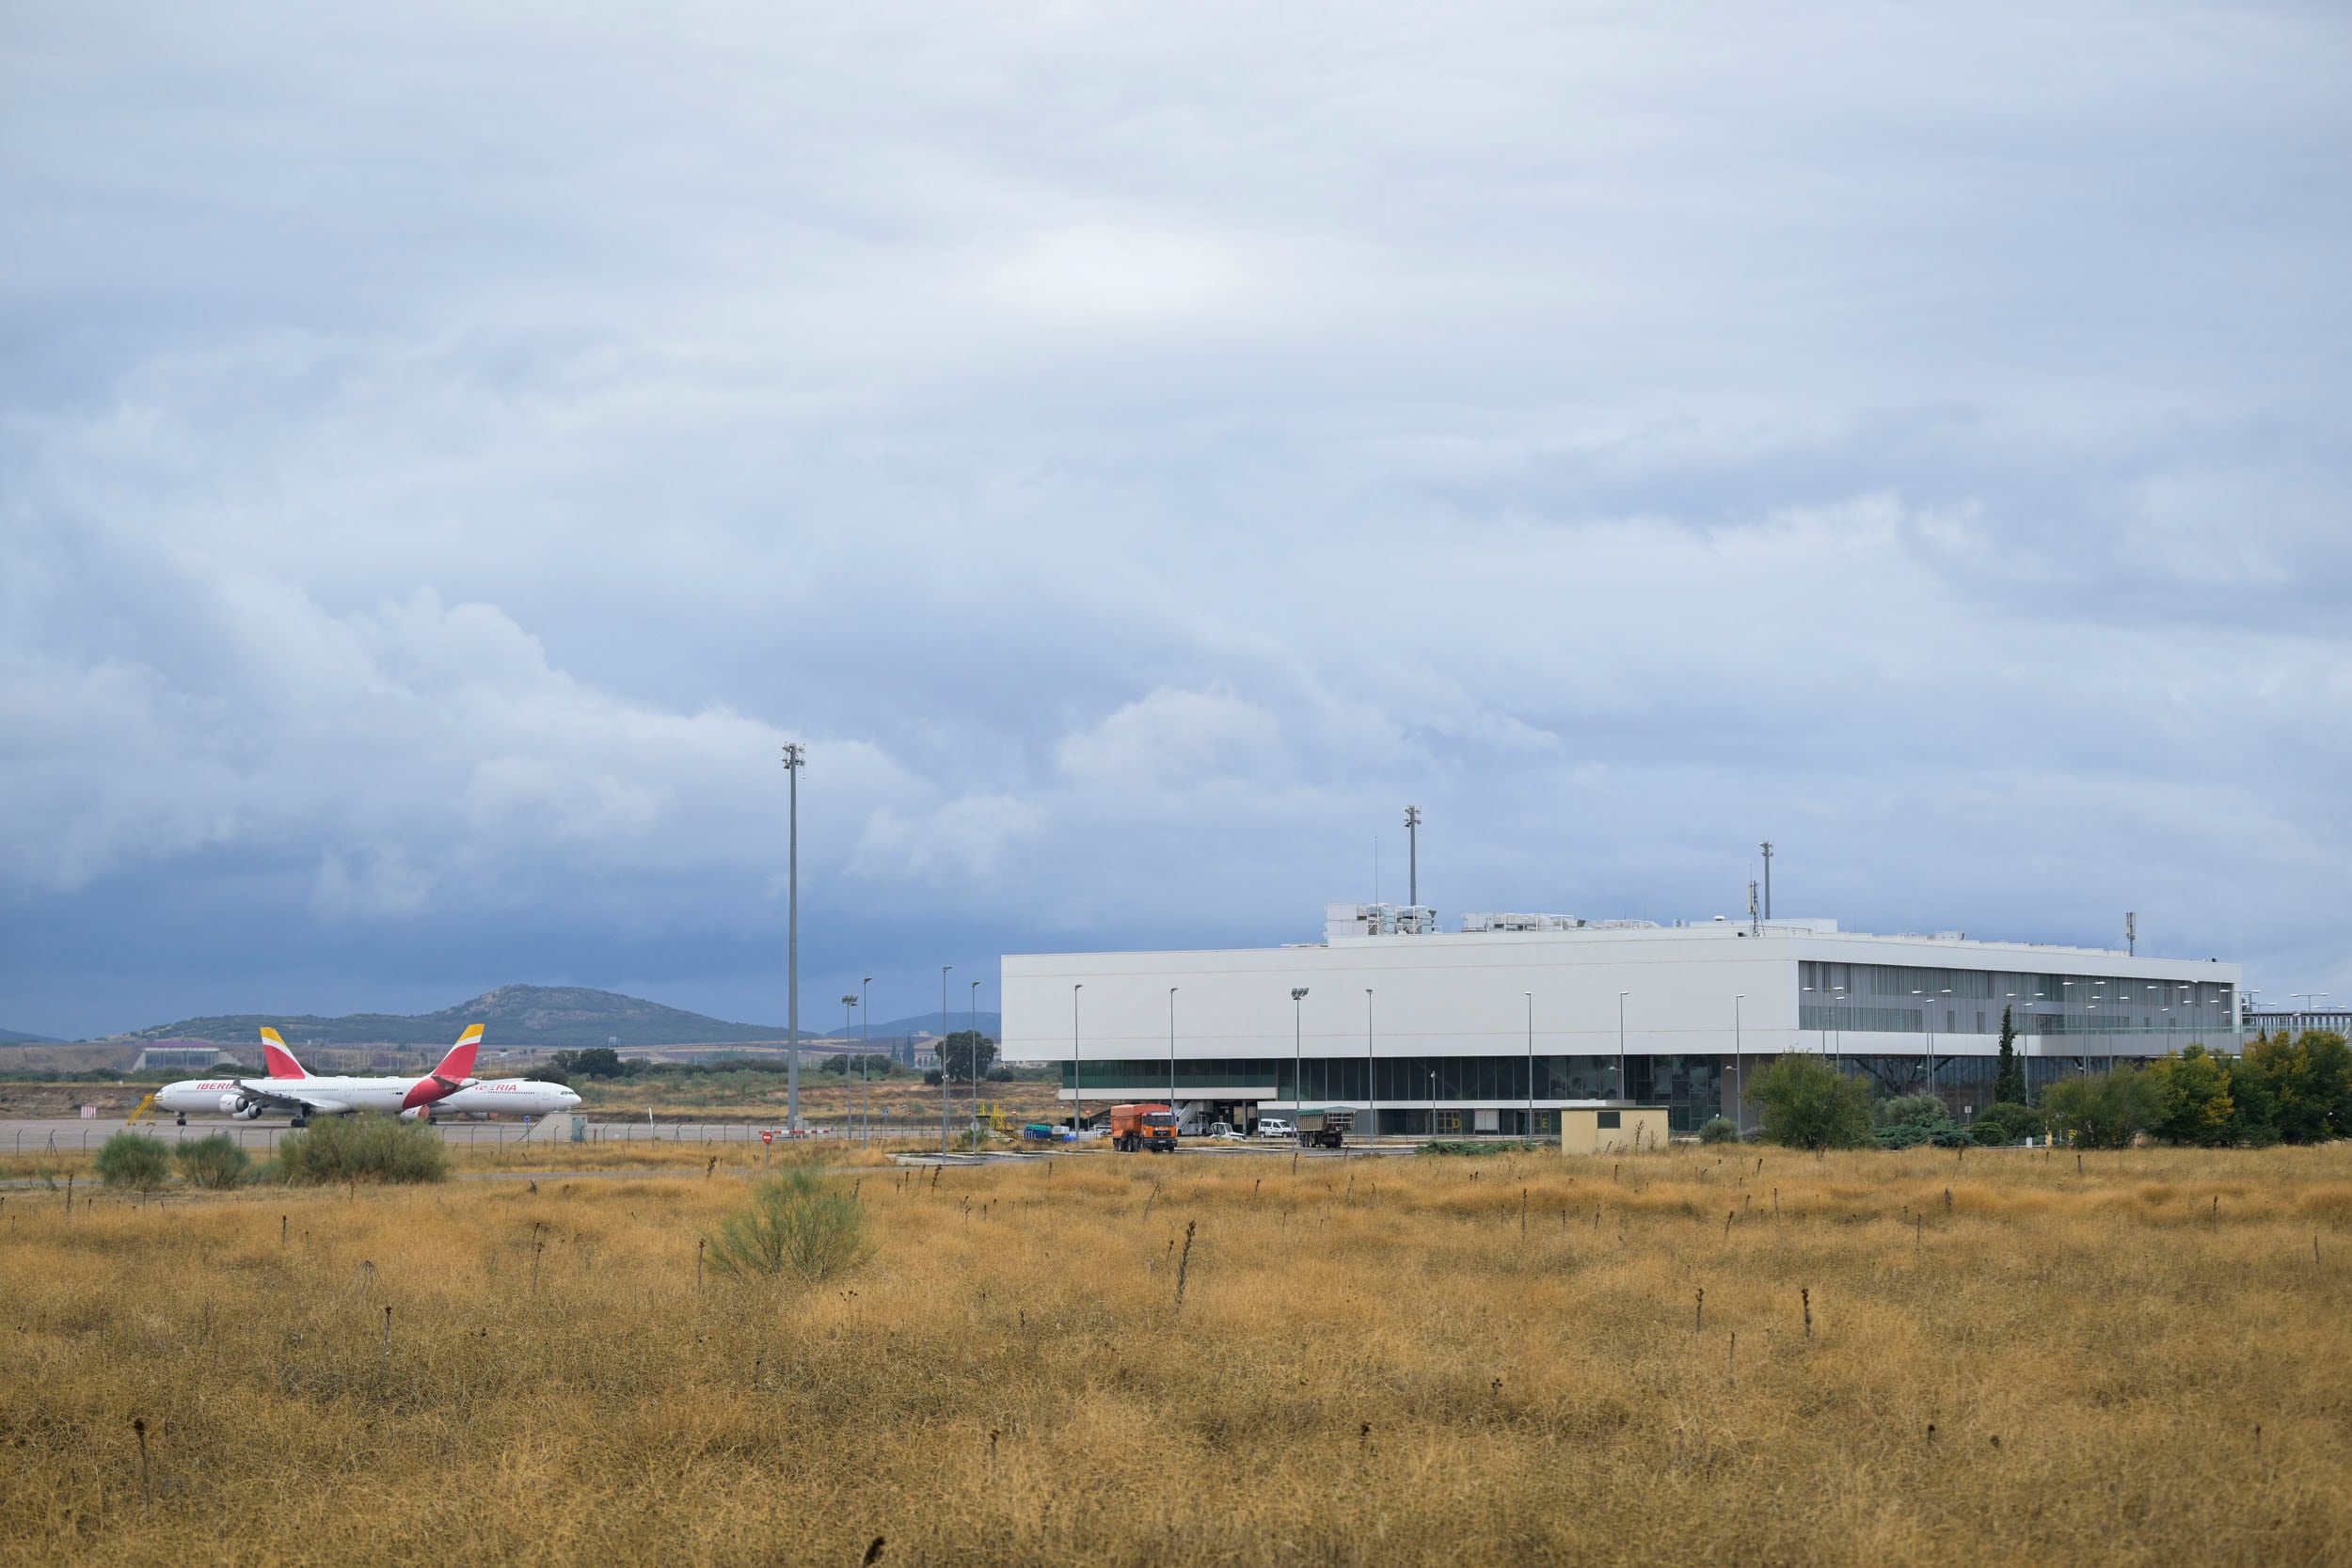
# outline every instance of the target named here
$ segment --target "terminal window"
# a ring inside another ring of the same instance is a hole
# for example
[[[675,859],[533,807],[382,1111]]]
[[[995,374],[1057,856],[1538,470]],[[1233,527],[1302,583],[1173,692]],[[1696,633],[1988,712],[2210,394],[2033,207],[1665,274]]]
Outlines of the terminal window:
[[[1604,1110],[1597,1113],[1597,1125],[1599,1129],[1610,1130],[1621,1129],[1621,1113],[1613,1110]]]

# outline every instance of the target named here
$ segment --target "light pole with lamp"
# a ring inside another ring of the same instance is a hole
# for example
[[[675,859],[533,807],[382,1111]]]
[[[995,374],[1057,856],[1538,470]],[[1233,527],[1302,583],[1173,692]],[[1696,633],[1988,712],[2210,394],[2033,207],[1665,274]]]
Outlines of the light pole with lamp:
[[[2298,1036],[2309,1032],[2308,1016],[2316,1009],[2306,1007],[2297,1008],[2295,1013],[2296,1032]],[[2303,993],[2290,993],[2290,999],[2308,1004],[2329,997],[2329,992],[2307,992]]]
[[[1933,1053],[1932,1047],[1932,1033],[1931,1033],[1930,1041],[1929,1084],[1929,1091],[1931,1095],[1935,1092]],[[1939,994],[1949,1000],[1954,994],[1951,988],[1945,988]],[[1949,1013],[1947,1008],[1947,1018]]]
[[[1535,1098],[1533,1041],[1533,992],[1523,992],[1526,1005],[1527,1069],[1528,1077],[1527,1114],[1523,1135],[1532,1140],[1536,1132],[1534,1102]]]
[[[1931,1093],[1933,1081],[1933,1059],[1932,1037],[1927,992],[1923,990],[1915,989],[1911,993],[1920,1001],[1927,1079],[1924,1092]]]
[[[1626,1025],[1625,1015],[1627,999],[1630,994],[1629,990],[1619,990],[1618,994],[1619,1027],[1620,1046],[1617,1066],[1615,1085],[1618,1099],[1622,1101],[1629,1100],[1626,1083],[1627,1069]]]
[[[1176,998],[1179,988],[1171,986],[1168,990],[1169,1069],[1169,1107],[1171,1115],[1176,1115],[1181,1137],[1181,1115],[1177,1113],[1176,1089],[1177,1066],[1176,1050]]]
[[[1744,1138],[1744,1080],[1740,1006],[1744,999],[1744,993],[1735,993],[1735,1127],[1740,1136]]]
[[[938,1058],[942,1091],[942,1156],[947,1152],[950,1106],[950,1078],[946,1039],[948,1030],[947,976],[953,965],[943,965],[942,970],[942,1026],[939,1037]]]
[[[872,1118],[867,1068],[870,1044],[870,1010],[867,1000],[872,976],[862,978],[859,1007],[860,1030],[860,1090],[863,1106],[861,1115],[862,1145],[870,1146]]]
[[[1365,988],[1367,1010],[1367,1111],[1369,1121],[1367,1135],[1369,1141],[1376,1143],[1379,1133],[1376,1091],[1376,1058],[1374,1031],[1374,991],[1372,988]]]
[[[978,1121],[977,1112],[979,1081],[981,1071],[980,1035],[977,1027],[977,992],[981,982],[977,979],[970,982],[969,1011],[971,1025],[970,1063],[972,1071],[971,1123],[975,1151],[978,1146],[977,1136]]]
[[[1077,1147],[1082,1124],[1082,1059],[1079,1041],[1079,993],[1083,988],[1083,983],[1073,983],[1073,1147]]]
[[[845,1007],[845,1020],[844,1041],[845,1047],[850,1044],[852,1037],[851,1014],[858,1005],[858,996],[847,993],[841,1000]],[[856,1125],[856,1110],[853,1092],[850,1091],[849,1082],[845,1071],[843,1078],[845,1092],[852,1101],[848,1117],[853,1135]]]
[[[1310,989],[1303,987],[1293,987],[1290,993],[1295,1006],[1295,1066],[1293,1127],[1295,1135],[1297,1128],[1296,1117],[1303,1109],[1303,1000]]]

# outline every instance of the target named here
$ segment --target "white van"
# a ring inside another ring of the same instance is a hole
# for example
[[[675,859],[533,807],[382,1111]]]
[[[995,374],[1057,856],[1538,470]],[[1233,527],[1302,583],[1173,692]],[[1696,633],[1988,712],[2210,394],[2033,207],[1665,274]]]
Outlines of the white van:
[[[1296,1136],[1296,1129],[1291,1120],[1279,1117],[1263,1117],[1255,1124],[1254,1135],[1263,1139],[1290,1140]]]

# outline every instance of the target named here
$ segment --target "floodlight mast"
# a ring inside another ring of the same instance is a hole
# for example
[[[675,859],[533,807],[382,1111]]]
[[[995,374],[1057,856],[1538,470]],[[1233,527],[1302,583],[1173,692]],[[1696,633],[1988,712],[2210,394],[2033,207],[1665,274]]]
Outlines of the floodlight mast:
[[[803,1127],[799,1098],[797,847],[797,775],[804,764],[804,748],[797,742],[783,746],[783,764],[789,779],[788,839],[787,1034],[787,1122],[790,1129],[798,1132]]]
[[[1295,1116],[1303,1107],[1303,998],[1310,993],[1308,987],[1294,987],[1290,993],[1295,1006],[1295,1070],[1294,1092],[1294,1132],[1296,1128]]]

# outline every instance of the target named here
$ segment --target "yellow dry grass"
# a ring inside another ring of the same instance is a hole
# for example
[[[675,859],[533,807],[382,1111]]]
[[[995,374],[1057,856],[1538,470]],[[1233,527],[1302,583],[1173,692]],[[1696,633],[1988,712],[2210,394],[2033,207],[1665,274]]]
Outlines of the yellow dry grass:
[[[0,1556],[22,1561],[855,1563],[880,1535],[884,1564],[1006,1562],[2331,1563],[2352,1555],[2345,1465],[2352,1386],[2343,1310],[2352,1270],[2352,1148],[2244,1152],[2005,1153],[1804,1156],[1689,1150],[1635,1160],[1355,1161],[1083,1155],[1046,1165],[855,1173],[878,1250],[859,1274],[809,1292],[696,1279],[696,1243],[743,1195],[751,1171],[470,1182],[409,1192],[261,1193],[66,1212],[53,1194],[13,1192],[1,1209]],[[1181,1310],[1174,1300],[1186,1227],[1196,1227]]]

